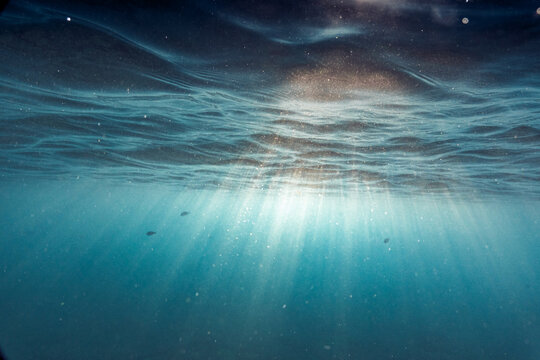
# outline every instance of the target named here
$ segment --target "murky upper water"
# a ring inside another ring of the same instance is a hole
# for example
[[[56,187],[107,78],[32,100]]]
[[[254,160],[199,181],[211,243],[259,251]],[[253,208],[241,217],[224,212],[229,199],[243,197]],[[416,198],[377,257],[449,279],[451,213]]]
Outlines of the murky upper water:
[[[128,5],[104,2],[77,4],[51,1],[49,5],[29,2],[13,2],[2,15],[0,38],[1,100],[2,104],[0,162],[3,178],[94,178],[130,182],[150,182],[190,188],[270,188],[297,187],[303,190],[371,192],[387,191],[411,194],[438,192],[457,194],[482,193],[540,195],[540,71],[538,66],[540,19],[533,2],[482,3],[478,2],[378,2],[374,1],[264,2],[163,2]]]
[[[207,0],[189,1],[11,0],[0,13],[0,343],[6,359],[278,359],[283,360],[354,359],[500,359],[535,360],[540,358],[540,108],[540,3],[536,1],[308,0],[287,1]]]

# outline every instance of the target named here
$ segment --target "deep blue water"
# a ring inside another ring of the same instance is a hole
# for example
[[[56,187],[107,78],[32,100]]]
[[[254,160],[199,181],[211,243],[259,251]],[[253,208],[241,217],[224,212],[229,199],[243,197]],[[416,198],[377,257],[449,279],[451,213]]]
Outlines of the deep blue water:
[[[0,347],[8,359],[540,359],[540,65],[540,3],[536,1],[423,1],[419,0],[177,1],[12,1],[0,13],[0,325]]]

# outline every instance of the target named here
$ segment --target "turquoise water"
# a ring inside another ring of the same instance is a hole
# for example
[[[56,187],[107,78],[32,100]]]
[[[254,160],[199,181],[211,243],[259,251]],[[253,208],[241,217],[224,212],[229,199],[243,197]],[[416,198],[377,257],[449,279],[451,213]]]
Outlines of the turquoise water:
[[[11,1],[0,14],[0,322],[0,348],[7,359],[540,359],[540,100],[540,11],[534,1],[399,1],[232,1],[134,1]]]
[[[534,359],[540,354],[538,313],[539,213],[537,201],[521,200],[473,202],[423,198],[413,200],[386,196],[335,198],[289,194],[225,193],[212,191],[170,192],[151,186],[105,187],[99,182],[79,184],[39,184],[17,185],[2,193],[2,213],[2,295],[0,306],[3,323],[0,333],[7,354],[14,359],[50,358],[193,359],[312,359],[316,358],[421,359]]]

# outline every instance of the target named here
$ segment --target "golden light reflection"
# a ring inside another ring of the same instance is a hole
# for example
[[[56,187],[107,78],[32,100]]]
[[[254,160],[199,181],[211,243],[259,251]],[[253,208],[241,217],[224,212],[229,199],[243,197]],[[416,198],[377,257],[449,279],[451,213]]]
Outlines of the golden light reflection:
[[[406,89],[405,78],[397,73],[368,61],[362,61],[355,59],[355,55],[351,53],[335,53],[327,56],[319,65],[296,69],[289,77],[288,86],[293,97],[304,99],[320,101],[335,101],[354,98],[354,92],[369,91],[400,91]]]

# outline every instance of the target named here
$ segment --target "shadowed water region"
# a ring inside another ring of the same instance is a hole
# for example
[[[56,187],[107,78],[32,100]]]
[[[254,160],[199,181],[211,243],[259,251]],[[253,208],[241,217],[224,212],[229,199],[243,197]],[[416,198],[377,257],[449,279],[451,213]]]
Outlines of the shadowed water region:
[[[0,347],[8,360],[31,359],[536,359],[540,357],[539,293],[540,225],[540,4],[536,1],[311,0],[286,1],[210,0],[187,1],[24,0],[0,3]]]

